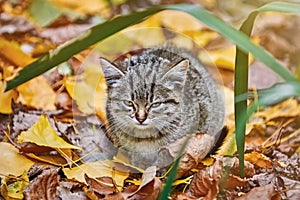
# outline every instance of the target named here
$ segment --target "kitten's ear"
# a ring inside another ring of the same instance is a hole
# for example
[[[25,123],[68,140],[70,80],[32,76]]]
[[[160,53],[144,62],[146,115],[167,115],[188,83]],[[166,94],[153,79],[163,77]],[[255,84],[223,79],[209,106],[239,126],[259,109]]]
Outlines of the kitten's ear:
[[[108,84],[112,84],[117,80],[123,77],[124,75],[125,74],[112,63],[106,59],[101,57],[100,58],[100,63],[102,67],[103,71],[106,81]]]
[[[165,82],[170,89],[174,89],[178,87],[182,88],[184,86],[186,78],[187,70],[189,66],[189,60],[185,59],[176,64],[176,65],[165,74],[164,74],[162,78],[163,82]]]

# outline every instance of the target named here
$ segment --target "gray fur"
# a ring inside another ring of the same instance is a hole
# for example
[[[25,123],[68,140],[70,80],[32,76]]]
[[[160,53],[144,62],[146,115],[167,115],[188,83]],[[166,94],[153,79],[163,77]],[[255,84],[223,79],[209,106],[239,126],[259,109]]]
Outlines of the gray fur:
[[[113,64],[102,58],[101,62],[108,86],[107,113],[109,127],[107,134],[114,144],[129,155],[134,163],[142,167],[155,162],[158,158],[158,154],[161,148],[187,135],[198,132],[203,132],[212,135],[217,138],[222,127],[224,115],[224,105],[222,97],[210,75],[198,59],[189,52],[183,49],[178,49],[171,45],[147,49],[138,54],[117,63]]]

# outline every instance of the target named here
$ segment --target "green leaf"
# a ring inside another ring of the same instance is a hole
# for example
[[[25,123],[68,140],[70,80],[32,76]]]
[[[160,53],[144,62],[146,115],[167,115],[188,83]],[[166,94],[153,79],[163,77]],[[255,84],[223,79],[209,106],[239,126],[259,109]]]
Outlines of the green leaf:
[[[258,102],[259,106],[266,106],[275,104],[280,102],[291,97],[293,97],[300,96],[300,82],[296,81],[289,81],[285,82],[277,84],[270,88],[261,90],[258,91]]]
[[[61,10],[46,0],[32,0],[28,10],[30,15],[39,25],[43,27],[48,25],[58,18],[62,13]]]
[[[178,5],[165,5],[153,7],[143,11],[135,12],[125,16],[121,16],[93,27],[80,35],[76,38],[64,44],[44,55],[20,71],[18,76],[14,79],[8,82],[6,90],[9,90],[41,74],[61,63],[67,60],[75,54],[96,43],[103,40],[113,34],[131,25],[135,24],[160,11],[168,9],[184,11],[184,12],[188,13],[220,33],[225,37],[237,45],[241,49],[246,52],[250,52],[258,59],[267,64],[266,62],[273,58],[261,48],[256,45],[245,35],[219,19],[204,9],[194,5],[180,4]],[[288,77],[293,77],[287,73],[282,74]],[[274,58],[272,64],[277,63],[277,62]],[[268,60],[265,59],[267,56]]]
[[[175,161],[170,172],[166,182],[166,184],[164,188],[159,197],[159,200],[162,200],[169,199],[169,196],[172,190],[173,183],[176,177],[177,171],[180,162],[180,158],[182,157],[178,157]],[[178,155],[182,155],[188,142],[191,137],[187,137],[184,142],[179,151]]]
[[[249,54],[244,52],[243,50],[239,45],[236,52],[235,75],[235,104],[236,136],[236,140],[239,156],[241,176],[244,177],[244,154],[245,134],[246,122],[249,117],[256,109],[260,105],[266,105],[271,102],[266,102],[262,100],[270,100],[270,98],[266,98],[266,96],[257,103],[252,105],[247,112],[247,99],[240,101],[237,100],[240,95],[247,94],[248,88],[248,64]],[[248,17],[241,26],[240,30],[248,36],[250,36],[256,16],[261,12],[268,11],[273,11],[291,13],[300,15],[300,5],[297,4],[278,2],[267,4],[250,13]],[[260,60],[284,79],[288,81],[296,81],[296,78],[292,76],[290,72],[282,66],[269,54],[266,54],[258,59]],[[279,93],[274,93],[273,96],[280,96],[282,101],[285,97],[282,93],[282,97]],[[254,53],[253,55],[258,58]],[[272,92],[278,92],[277,90]],[[252,53],[250,49],[248,50]],[[267,94],[270,95],[270,93]]]

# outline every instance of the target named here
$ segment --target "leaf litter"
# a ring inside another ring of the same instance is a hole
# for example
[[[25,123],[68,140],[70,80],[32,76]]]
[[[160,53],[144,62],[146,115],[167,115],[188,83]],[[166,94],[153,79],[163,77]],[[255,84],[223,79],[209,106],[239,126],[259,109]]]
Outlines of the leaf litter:
[[[52,199],[58,198],[65,199],[157,199],[168,174],[157,173],[155,167],[149,167],[146,171],[139,173],[132,173],[129,165],[112,159],[105,159],[105,149],[101,148],[103,129],[103,102],[94,107],[94,103],[104,96],[105,87],[101,81],[98,85],[85,80],[101,78],[101,71],[95,67],[81,73],[80,66],[90,49],[67,62],[74,71],[74,77],[60,74],[57,69],[29,84],[31,90],[24,86],[0,95],[1,108],[0,112],[11,116],[5,115],[9,120],[4,120],[0,117],[1,159],[4,164],[0,166],[1,194],[6,199],[8,194],[22,193],[25,199],[39,198]],[[191,144],[191,150],[184,155],[178,178],[174,183],[174,189],[172,195],[173,199],[213,199],[217,198],[236,199],[251,199],[263,197],[267,199],[299,199],[300,150],[299,145],[299,100],[291,99],[274,106],[261,110],[250,119],[246,144],[245,179],[240,178],[237,158],[232,147],[233,127],[230,120],[232,116],[232,108],[228,109],[226,124],[229,131],[223,146],[227,145],[227,150],[221,149],[216,156],[203,159],[197,148],[203,142]],[[0,39],[8,51],[0,50],[1,91],[4,90],[6,82],[15,76],[21,68],[38,56],[53,48],[58,44],[71,38],[92,25],[91,21],[76,23],[76,16],[73,22],[69,15],[65,21],[60,15],[57,21],[42,29],[25,18],[13,16],[18,9],[8,9],[10,5],[6,2],[3,10],[11,15],[0,13],[1,30],[3,34]],[[233,66],[233,46],[221,41],[218,34],[183,13],[172,11],[165,11],[132,28],[147,27],[165,27],[190,36],[201,47],[206,47],[213,58],[214,64],[232,74]],[[255,32],[255,39],[295,72],[294,66],[299,64],[296,56],[299,49],[299,40],[295,33],[290,40],[284,39],[286,33],[281,31],[283,23],[291,32],[298,22],[290,16],[275,15],[267,14],[266,24],[258,27],[269,27]],[[132,35],[123,33],[121,41],[113,41],[128,47],[135,46],[146,46],[166,39],[163,31],[157,29],[145,34]],[[48,120],[41,130],[37,129],[39,136],[33,139],[20,134],[32,130],[36,121],[43,117]],[[98,91],[98,97],[72,94],[72,88],[76,83],[84,93],[87,87]],[[171,39],[177,44],[183,44],[188,48],[194,48],[185,38],[176,36]],[[100,49],[100,53],[123,53],[111,45],[104,49]],[[250,86],[267,87],[261,78],[251,80]],[[40,136],[50,132],[56,134],[51,139],[41,143]],[[260,74],[262,69],[255,67],[258,62],[254,61],[250,70]],[[92,3],[81,8],[78,3],[80,12],[87,13],[93,10],[87,9]],[[191,21],[191,26],[182,25],[176,16],[183,21]],[[60,145],[62,140],[69,144],[63,152]],[[59,5],[68,7],[68,3],[61,1],[54,1]],[[8,192],[8,187],[18,185],[15,191]],[[94,111],[98,109],[98,116],[86,116]],[[17,145],[17,138],[29,140]],[[228,78],[227,85],[232,87],[232,78]],[[84,81],[79,84],[74,81],[79,77]],[[21,10],[26,8],[26,2],[21,4]],[[7,142],[9,136],[15,147]],[[226,88],[226,94],[231,92],[231,88]],[[198,56],[202,57],[202,51],[197,51]],[[18,103],[11,105],[11,99]],[[26,108],[20,111],[20,104]],[[92,8],[97,10],[102,4]],[[13,50],[14,54],[6,53]],[[20,33],[26,36],[20,38]],[[98,77],[92,77],[95,73]],[[275,79],[275,83],[281,80]]]

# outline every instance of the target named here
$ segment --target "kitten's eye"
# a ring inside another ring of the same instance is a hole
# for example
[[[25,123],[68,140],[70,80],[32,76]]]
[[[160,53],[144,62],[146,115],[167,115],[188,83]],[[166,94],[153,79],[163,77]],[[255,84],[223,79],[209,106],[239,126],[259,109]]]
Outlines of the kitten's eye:
[[[132,107],[133,106],[133,102],[128,100],[125,100],[123,101],[126,106],[128,106]]]
[[[161,102],[154,102],[156,103],[152,103],[151,106],[152,108],[156,108],[160,106],[161,104]]]

